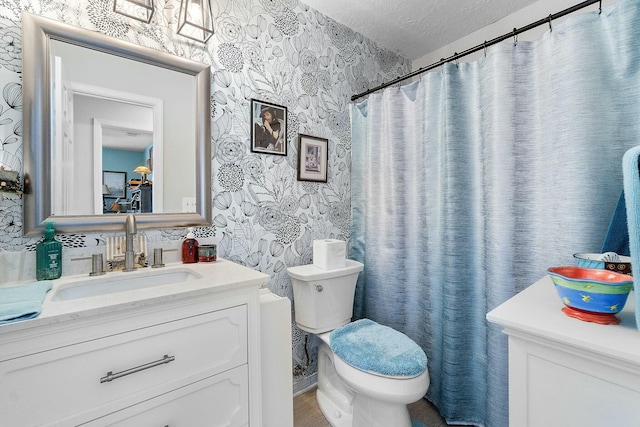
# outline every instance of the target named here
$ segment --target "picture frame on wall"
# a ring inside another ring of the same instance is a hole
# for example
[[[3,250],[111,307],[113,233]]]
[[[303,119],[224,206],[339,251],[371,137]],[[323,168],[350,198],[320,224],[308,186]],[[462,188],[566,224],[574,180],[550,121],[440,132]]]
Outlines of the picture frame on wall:
[[[153,147],[150,147],[149,150],[149,156],[146,161],[146,166],[151,172],[152,174],[153,170]]]
[[[103,171],[103,183],[109,191],[108,195],[105,194],[106,197],[115,198],[124,198],[126,194],[126,172],[116,171]]]
[[[298,180],[302,181],[327,182],[328,160],[328,139],[313,136],[304,134],[299,134],[298,159]]]
[[[287,156],[287,108],[282,106],[263,101],[251,99],[251,152]]]

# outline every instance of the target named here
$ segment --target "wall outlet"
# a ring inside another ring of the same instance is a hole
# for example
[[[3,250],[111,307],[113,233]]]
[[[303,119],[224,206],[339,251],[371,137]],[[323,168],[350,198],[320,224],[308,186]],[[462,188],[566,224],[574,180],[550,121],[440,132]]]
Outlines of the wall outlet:
[[[196,198],[190,197],[183,197],[182,202],[182,211],[185,212],[190,212],[188,213],[196,212]]]

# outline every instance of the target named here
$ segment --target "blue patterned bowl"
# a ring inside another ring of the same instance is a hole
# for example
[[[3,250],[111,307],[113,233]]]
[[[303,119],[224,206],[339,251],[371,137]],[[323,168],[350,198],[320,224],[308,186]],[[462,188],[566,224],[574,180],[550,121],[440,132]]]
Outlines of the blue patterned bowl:
[[[559,297],[565,305],[572,308],[594,313],[614,314],[619,312],[624,307],[629,293],[633,287],[633,277],[623,274],[601,269],[593,269],[571,266],[550,267],[547,272],[554,284]]]
[[[631,260],[629,256],[616,255],[617,261],[602,256],[607,254],[591,253],[577,253],[573,255],[576,261],[578,267],[594,269],[604,269],[624,274],[632,275]]]

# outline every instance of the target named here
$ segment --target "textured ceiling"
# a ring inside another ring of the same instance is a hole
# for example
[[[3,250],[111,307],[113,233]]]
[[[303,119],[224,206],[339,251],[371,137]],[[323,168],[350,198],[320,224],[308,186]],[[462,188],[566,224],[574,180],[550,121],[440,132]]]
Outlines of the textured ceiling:
[[[463,37],[537,1],[538,0],[301,0],[301,1],[338,22],[364,35],[382,46],[413,60],[421,57]]]

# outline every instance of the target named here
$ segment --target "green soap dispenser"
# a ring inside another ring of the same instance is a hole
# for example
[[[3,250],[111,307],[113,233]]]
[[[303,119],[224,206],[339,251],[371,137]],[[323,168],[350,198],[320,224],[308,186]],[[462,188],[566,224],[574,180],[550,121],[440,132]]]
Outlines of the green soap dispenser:
[[[36,277],[38,281],[56,279],[61,277],[62,269],[62,244],[55,239],[55,231],[51,222],[47,222],[47,226],[44,232],[44,239],[36,244]]]

